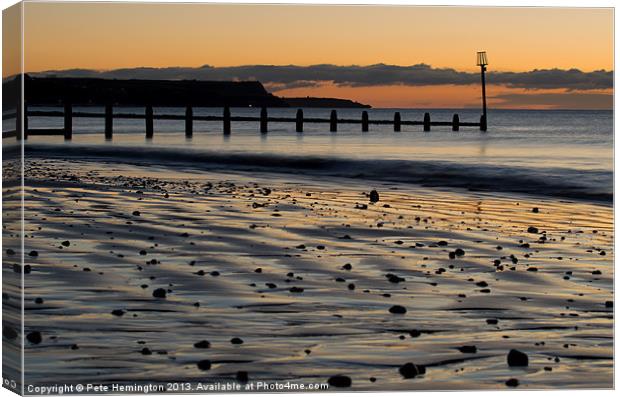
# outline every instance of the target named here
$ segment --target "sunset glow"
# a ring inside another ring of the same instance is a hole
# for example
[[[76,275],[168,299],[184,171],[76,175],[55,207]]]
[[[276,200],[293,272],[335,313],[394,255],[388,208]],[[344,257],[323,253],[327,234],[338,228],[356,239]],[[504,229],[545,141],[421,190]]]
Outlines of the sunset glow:
[[[155,4],[145,7],[135,4],[103,3],[25,3],[25,68],[27,72],[81,68],[99,70],[138,67],[272,65],[369,65],[381,63],[392,65],[428,64],[436,68],[451,68],[461,71],[476,72],[475,53],[482,48],[489,53],[489,71],[510,71],[521,72],[539,69],[613,70],[613,11],[609,9],[483,8],[337,6],[222,5],[188,4]],[[463,107],[475,106],[479,98],[479,88],[474,85],[430,87],[390,86],[366,88],[338,87],[328,83],[318,87],[281,90],[278,95],[305,95],[346,97],[378,106]],[[543,90],[517,90],[490,86],[489,93],[491,106],[508,107],[567,107],[570,101],[540,105],[538,100]],[[596,108],[611,103],[611,90],[604,90],[608,100],[596,95],[581,96],[575,105],[582,108]],[[497,94],[534,94],[532,103],[516,105],[509,100],[493,100]]]

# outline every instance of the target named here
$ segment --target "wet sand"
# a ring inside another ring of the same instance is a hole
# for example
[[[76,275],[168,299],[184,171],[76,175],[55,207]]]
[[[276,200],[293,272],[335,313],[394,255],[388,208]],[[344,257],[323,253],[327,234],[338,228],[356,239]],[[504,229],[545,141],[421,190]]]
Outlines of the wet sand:
[[[351,378],[353,390],[430,390],[505,389],[517,379],[519,388],[609,388],[613,386],[613,306],[613,265],[613,213],[610,205],[420,187],[345,179],[287,178],[266,174],[175,171],[158,168],[49,160],[26,163],[26,259],[32,270],[26,276],[26,333],[41,332],[41,343],[26,342],[26,379],[32,384],[99,382],[114,383],[185,381],[235,381],[239,371],[246,371],[250,381],[324,382],[336,374]],[[528,355],[528,366],[508,366],[507,355],[512,348]],[[426,373],[406,379],[399,369],[408,362]],[[369,194],[375,188],[380,200],[372,204]],[[209,370],[198,368],[202,360],[209,360]]]

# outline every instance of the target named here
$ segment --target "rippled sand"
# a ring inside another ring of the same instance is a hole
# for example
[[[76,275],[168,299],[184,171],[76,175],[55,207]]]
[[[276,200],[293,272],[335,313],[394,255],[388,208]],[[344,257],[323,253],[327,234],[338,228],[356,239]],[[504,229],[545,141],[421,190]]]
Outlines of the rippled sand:
[[[444,389],[505,389],[507,379],[518,379],[519,388],[609,388],[613,386],[613,307],[605,302],[613,300],[613,227],[611,206],[387,184],[371,186],[366,181],[298,178],[295,182],[273,175],[172,172],[154,167],[52,161],[27,164],[26,213],[26,253],[37,250],[38,256],[26,256],[32,270],[26,276],[26,332],[41,331],[42,343],[26,343],[26,380],[32,384],[97,382],[196,381],[235,380],[238,371],[247,371],[249,380],[323,382],[335,374],[349,376],[355,390]],[[426,373],[409,380],[402,377],[398,368],[408,362],[426,366]],[[512,348],[528,354],[529,367],[509,367],[506,358]],[[376,188],[381,200],[373,205],[366,194]],[[406,314],[393,314],[388,310],[396,304],[406,308]],[[211,370],[198,369],[197,361],[211,360]],[[159,288],[166,290],[166,298],[155,298],[152,293]],[[210,341],[210,348],[195,348],[195,342]],[[465,254],[451,259],[449,254],[460,248]],[[241,338],[243,344],[231,344],[231,338]]]

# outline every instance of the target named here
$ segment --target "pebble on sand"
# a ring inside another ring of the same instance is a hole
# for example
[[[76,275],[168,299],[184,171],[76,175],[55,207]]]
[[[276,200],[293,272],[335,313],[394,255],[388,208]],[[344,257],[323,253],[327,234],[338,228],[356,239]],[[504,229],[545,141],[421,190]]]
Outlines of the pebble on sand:
[[[519,381],[517,380],[518,379],[513,378],[509,379],[505,382],[506,386],[511,387],[517,387],[519,385]]]
[[[421,365],[417,365],[412,363],[407,363],[405,364],[399,368],[399,372],[404,378],[409,379],[414,378],[417,376],[425,373],[425,367]]]
[[[369,195],[370,202],[375,203],[379,201],[380,197],[379,198],[379,194],[376,190],[372,190]]]
[[[399,305],[393,305],[389,310],[390,313],[395,314],[405,314],[407,311],[408,310],[404,307]]]
[[[463,353],[469,353],[473,354],[477,353],[477,347],[474,345],[465,345],[460,347],[459,346],[458,350]]]
[[[121,309],[116,309],[112,311],[111,314],[115,316],[123,316],[125,313],[125,311]]]
[[[205,371],[211,369],[211,361],[209,360],[202,360],[197,363],[197,367],[201,370]]]
[[[235,337],[230,340],[231,345],[232,344],[242,344],[244,343],[242,339],[237,337]]]
[[[531,226],[529,228],[528,226],[527,232],[530,233],[534,234],[538,234],[539,231],[538,228]]]
[[[405,279],[396,275],[389,273],[384,276],[387,278],[389,282],[393,283],[397,283],[406,281]]]
[[[337,375],[330,377],[328,380],[328,384],[333,387],[340,387],[338,388],[350,387],[352,383],[351,378],[347,376],[341,375]]]
[[[529,361],[528,358],[527,354],[524,353],[515,349],[511,349],[508,354],[507,357],[507,362],[509,366],[528,366]]]
[[[31,343],[34,344],[38,344],[42,342],[42,336],[40,332],[38,331],[34,331],[32,332],[31,332],[26,335],[26,339]]]
[[[153,297],[158,298],[166,298],[166,290],[162,288],[158,288],[153,291]]]
[[[196,342],[194,345],[195,348],[199,348],[203,349],[210,348],[211,345],[209,341],[203,340],[202,341]]]

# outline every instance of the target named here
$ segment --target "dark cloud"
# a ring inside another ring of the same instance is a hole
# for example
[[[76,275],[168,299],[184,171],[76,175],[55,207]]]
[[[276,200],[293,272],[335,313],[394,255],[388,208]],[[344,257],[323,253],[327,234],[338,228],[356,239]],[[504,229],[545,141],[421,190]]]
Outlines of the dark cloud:
[[[523,107],[529,107],[538,105],[558,109],[613,109],[613,94],[574,92],[566,93],[538,93],[516,94],[502,94],[491,97],[500,101],[497,104],[503,107],[512,107],[516,108]]]
[[[431,85],[465,85],[478,84],[480,79],[479,72],[463,72],[448,68],[434,68],[425,64],[402,66],[380,64],[364,66],[342,66],[323,64],[307,66],[286,65],[282,66],[266,65],[253,65],[229,67],[214,67],[207,65],[195,68],[182,67],[117,69],[108,71],[99,71],[80,69],[36,73],[32,75],[50,75],[78,77],[95,77],[125,79],[129,78],[140,79],[239,80],[258,80],[275,91],[290,88],[315,86],[325,82],[330,82],[340,86],[363,87],[386,85],[426,86]],[[561,89],[569,91],[576,90],[609,89],[613,88],[613,71],[603,71],[583,72],[577,69],[564,70],[560,69],[549,69],[524,72],[488,72],[488,84],[496,84],[514,88],[533,89]]]
[[[562,70],[560,69],[548,69],[546,70],[535,70],[527,72],[511,72],[491,73],[490,79],[493,83],[504,85],[508,87],[532,89],[553,89],[562,88],[570,91],[575,90],[606,89],[613,89],[613,72],[601,70],[590,72],[583,72],[577,69]]]

